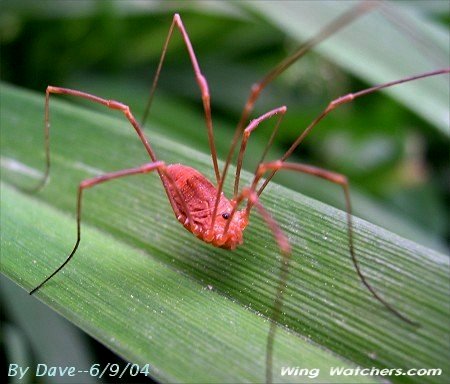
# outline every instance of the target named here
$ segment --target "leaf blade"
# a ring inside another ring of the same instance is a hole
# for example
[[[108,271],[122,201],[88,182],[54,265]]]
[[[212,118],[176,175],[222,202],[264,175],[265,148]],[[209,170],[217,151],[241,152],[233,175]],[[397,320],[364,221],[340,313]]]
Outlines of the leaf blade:
[[[244,381],[261,380],[264,369],[264,349],[268,323],[245,307],[269,317],[279,266],[278,250],[262,220],[254,216],[246,234],[247,244],[235,252],[214,249],[198,241],[176,224],[156,176],[123,179],[92,190],[86,200],[83,224],[83,248],[77,262],[41,293],[43,299],[84,329],[129,359],[143,363],[148,360],[156,361],[154,376],[165,381],[186,380],[191,376],[213,382],[231,378]],[[445,273],[440,269],[449,263],[444,256],[400,238],[360,220],[355,221],[358,255],[365,272],[377,289],[400,309],[423,325],[420,330],[411,330],[388,314],[361,288],[349,261],[344,213],[273,184],[263,201],[287,234],[295,250],[282,322],[294,333],[286,333],[280,328],[277,334],[275,354],[276,366],[301,363],[331,365],[346,360],[366,366],[399,367],[447,365],[443,352],[447,331],[442,325],[449,314],[440,304],[445,298]],[[38,196],[21,196],[8,185],[9,195],[2,194],[2,204],[9,202],[8,209],[2,209],[2,223],[9,223],[2,235],[2,248],[10,258],[2,260],[2,271],[29,288],[45,276],[68,251],[73,241],[74,221],[66,216],[73,215],[76,181],[97,173],[146,161],[140,150],[140,144],[125,121],[52,100],[52,145],[54,165],[52,183]],[[42,133],[35,125],[42,117],[42,98],[28,93],[18,96],[18,91],[2,85],[2,137],[2,154],[25,162],[30,167],[43,159],[35,148]],[[163,153],[168,162],[175,159],[187,162],[213,177],[209,157],[158,135],[151,135],[157,153]],[[227,348],[217,347],[225,356],[219,369],[212,371],[208,363],[212,353],[207,340],[216,340],[218,331],[229,320],[228,311],[232,311],[236,324],[231,324]],[[176,364],[191,353],[192,341],[205,331],[200,349],[207,355],[195,355],[196,363],[191,369]],[[2,173],[2,180],[11,185],[30,183],[30,179],[7,167]],[[146,347],[136,341],[142,329],[154,338],[158,332],[165,332],[156,349]],[[165,316],[155,318],[156,324],[147,324],[163,303],[172,308],[183,306],[176,315],[167,308]],[[171,346],[181,337],[184,342],[181,353],[167,363],[174,349],[164,349],[164,342]],[[151,293],[166,289],[164,299],[149,302]],[[127,321],[134,311],[139,314],[133,323],[133,332],[126,332]],[[322,345],[310,352],[303,336]],[[117,347],[110,337],[127,337],[131,339]],[[32,262],[37,249],[44,257],[37,267]],[[30,233],[31,245],[23,246],[24,233]],[[164,324],[173,320],[171,328],[180,332],[172,335]],[[223,367],[235,365],[237,370],[223,373]],[[167,358],[163,362],[155,355],[162,350]],[[337,361],[332,359],[329,350],[342,357]],[[113,294],[106,299],[101,294],[112,289]],[[97,333],[110,325],[110,334]],[[239,353],[240,348],[248,348],[245,358]],[[213,285],[213,293],[204,288]],[[235,357],[224,352],[231,349]],[[62,233],[51,228],[64,228]],[[323,347],[326,355],[319,355]]]

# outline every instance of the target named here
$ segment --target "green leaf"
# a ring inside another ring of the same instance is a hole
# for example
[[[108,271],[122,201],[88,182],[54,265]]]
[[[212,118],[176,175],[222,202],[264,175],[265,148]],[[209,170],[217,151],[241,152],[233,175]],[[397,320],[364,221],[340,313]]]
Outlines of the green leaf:
[[[265,346],[278,275],[280,256],[272,235],[256,212],[252,215],[243,246],[234,252],[213,248],[197,240],[176,222],[157,175],[132,176],[98,186],[85,193],[82,229],[82,241],[78,252],[65,269],[38,292],[37,297],[130,362],[150,365],[151,376],[165,382],[260,382],[264,380]],[[329,367],[428,368],[442,368],[443,376],[388,376],[392,382],[446,382],[449,372],[447,320],[450,314],[447,306],[448,258],[390,233],[361,220],[355,219],[355,246],[363,271],[380,294],[406,315],[422,325],[418,328],[410,327],[390,314],[363,288],[354,271],[349,257],[344,213],[272,183],[262,200],[288,237],[293,247],[293,262],[285,295],[284,312],[276,335],[274,357],[275,381],[298,382],[298,377],[280,376],[280,367],[320,368],[320,382],[373,382],[379,379],[369,376],[329,376]],[[43,95],[36,95],[3,84],[1,88],[2,170],[2,256],[1,261],[2,273],[27,290],[35,286],[64,260],[75,240],[74,210],[77,184],[82,180],[97,174],[139,165],[148,161],[144,149],[123,116],[109,116],[71,105],[52,96],[51,109],[52,128],[51,135],[52,158],[51,183],[39,194],[24,194],[20,188],[35,184],[44,160],[42,145]],[[168,163],[181,162],[195,167],[209,177],[213,177],[210,157],[158,134],[147,132],[156,153]],[[247,183],[252,176],[245,172],[244,179]]]

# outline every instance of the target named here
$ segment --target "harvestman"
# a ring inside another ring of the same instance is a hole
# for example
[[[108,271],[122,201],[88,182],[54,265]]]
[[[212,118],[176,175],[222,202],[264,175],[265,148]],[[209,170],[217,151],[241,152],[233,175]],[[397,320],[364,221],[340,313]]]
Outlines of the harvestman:
[[[356,271],[361,281],[374,297],[392,313],[409,324],[415,324],[382,298],[370,285],[361,271],[354,251],[353,240],[351,207],[348,181],[344,175],[304,164],[285,162],[288,158],[316,125],[334,109],[357,98],[391,86],[427,77],[450,72],[450,67],[386,83],[343,96],[331,102],[310,124],[299,136],[278,161],[264,162],[264,158],[272,144],[282,119],[287,110],[285,106],[273,109],[248,123],[249,117],[260,94],[265,87],[314,46],[354,20],[372,7],[369,3],[363,3],[346,12],[333,21],[314,37],[301,46],[298,50],[281,62],[260,81],[253,85],[235,132],[223,171],[219,171],[213,131],[208,84],[201,71],[187,32],[179,15],[175,14],[166,39],[154,79],[142,124],[138,123],[128,106],[118,101],[105,99],[77,90],[51,86],[46,88],[45,111],[45,138],[46,168],[44,177],[35,190],[41,189],[48,180],[50,168],[49,132],[50,128],[49,109],[50,94],[64,94],[83,98],[122,112],[134,128],[152,161],[139,167],[109,173],[85,180],[79,184],[77,198],[77,239],[72,251],[62,265],[29,293],[32,294],[38,290],[67,264],[75,253],[80,242],[80,231],[82,196],[84,190],[104,182],[126,176],[149,173],[154,171],[158,173],[172,208],[178,221],[189,231],[202,240],[214,246],[232,250],[243,243],[243,232],[248,224],[251,210],[255,206],[271,230],[279,247],[282,257],[280,272],[266,349],[266,381],[272,382],[272,351],[277,322],[281,313],[283,297],[283,288],[287,280],[291,251],[289,242],[278,225],[261,203],[259,197],[278,170],[289,170],[314,175],[341,186],[345,195],[347,218],[349,252]],[[216,181],[216,186],[195,169],[179,164],[166,165],[163,161],[159,161],[141,128],[149,112],[169,42],[175,27],[179,30],[185,43],[202,97],[209,143]],[[239,190],[240,173],[248,139],[261,122],[277,116],[276,124],[264,151],[250,186]],[[227,200],[222,191],[227,171],[239,140],[241,144],[238,155],[233,198]],[[258,187],[259,182],[265,174],[269,174],[264,182]],[[245,199],[247,203],[245,208],[237,210]]]

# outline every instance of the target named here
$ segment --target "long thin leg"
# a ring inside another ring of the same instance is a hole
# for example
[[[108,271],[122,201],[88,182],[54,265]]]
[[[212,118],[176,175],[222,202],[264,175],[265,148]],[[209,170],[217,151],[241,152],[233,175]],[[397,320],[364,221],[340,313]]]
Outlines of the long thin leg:
[[[139,174],[143,174],[158,170],[164,174],[169,181],[174,187],[186,212],[192,226],[193,222],[187,209],[185,202],[171,177],[165,172],[165,164],[161,161],[151,163],[148,163],[136,168],[127,169],[102,175],[89,179],[87,179],[81,182],[78,188],[77,201],[77,237],[76,242],[71,252],[67,258],[55,271],[36,287],[29,292],[30,296],[34,293],[61,270],[71,259],[75,253],[79,245],[81,237],[81,215],[83,191],[96,185],[112,180],[127,176]]]
[[[268,151],[272,144],[279,127],[282,119],[287,110],[287,106],[281,106],[283,107],[276,108],[257,118],[251,121],[249,125],[245,128],[238,157],[234,190],[234,198],[236,198],[238,194],[239,189],[240,173],[242,166],[244,155],[246,149],[247,143],[251,133],[258,127],[261,122],[268,119],[277,114],[280,114],[276,124],[273,130],[270,138],[263,152],[261,159],[259,163],[261,163],[265,157]],[[215,217],[216,212],[214,212],[212,217]]]
[[[204,109],[209,143],[213,165],[216,177],[217,183],[219,183],[220,175],[217,159],[217,153],[214,140],[210,101],[210,95],[207,81],[205,77],[202,73],[187,32],[183,24],[179,14],[175,14],[166,39],[154,79],[147,104],[142,121],[142,125],[144,125],[150,110],[162,67],[166,54],[169,42],[172,36],[175,25],[180,32],[184,41],[190,57],[197,82],[201,92],[203,105]]]
[[[249,188],[245,188],[236,199],[236,203],[228,221],[224,229],[224,233],[228,232],[229,225],[241,202],[246,199],[251,205],[256,207],[272,232],[278,245],[282,257],[276,295],[274,301],[269,331],[266,346],[266,383],[272,383],[273,359],[273,348],[277,326],[282,310],[284,292],[288,277],[291,254],[291,248],[288,240],[276,222],[259,201],[259,198],[254,189]]]
[[[285,153],[280,160],[284,162],[307,136],[315,126],[331,112],[341,105],[348,103],[360,97],[373,93],[382,89],[408,82],[428,77],[450,73],[450,68],[442,69],[417,75],[394,81],[385,83],[359,91],[355,93],[350,93],[344,96],[338,98],[330,102],[326,108],[321,112],[299,136]],[[274,169],[264,182],[258,191],[258,197],[262,192],[278,170]]]
[[[343,13],[322,29],[319,33],[303,44],[292,54],[277,65],[259,81],[252,85],[250,94],[247,100],[236,128],[220,179],[220,183],[218,183],[217,191],[216,206],[218,203],[222,192],[225,179],[229,165],[233,157],[236,147],[255,104],[263,90],[275,79],[294,63],[311,50],[312,48],[352,22],[364,13],[369,11],[378,5],[378,1],[369,1],[367,0],[360,3]]]
[[[46,89],[45,108],[44,121],[45,148],[46,160],[46,167],[43,179],[41,181],[35,189],[35,190],[39,190],[47,183],[49,175],[51,162],[50,161],[50,95],[53,94],[63,94],[83,98],[103,105],[114,110],[120,110],[130,122],[134,128],[153,162],[157,161],[156,155],[145,136],[141,128],[131,112],[130,108],[126,105],[117,101],[113,100],[104,99],[94,95],[80,91],[71,89],[52,86],[48,86]]]
[[[50,112],[49,114],[50,98],[50,94],[63,94],[83,98],[103,105],[111,109],[120,111],[124,114],[135,130],[153,162],[158,162],[156,155],[144,134],[142,129],[134,117],[129,107],[126,105],[118,101],[105,99],[91,94],[76,90],[65,88],[50,86],[48,86],[46,90],[45,113],[44,123],[45,139],[46,167],[43,179],[34,190],[39,190],[47,183],[49,175],[51,162],[50,161]],[[173,200],[171,193],[169,192],[167,183],[172,183],[177,194],[181,196],[177,186],[170,180],[168,175],[162,172],[160,168],[156,168],[161,179],[170,203],[176,215],[178,216],[176,205]],[[190,213],[186,208],[187,216],[193,226]],[[180,202],[186,206],[184,199],[182,197]]]
[[[350,255],[356,271],[361,281],[375,298],[377,300],[381,303],[392,313],[404,321],[412,325],[418,325],[418,324],[406,317],[379,295],[367,280],[361,270],[354,250],[352,218],[352,211],[350,199],[349,184],[346,176],[316,167],[297,163],[287,163],[279,160],[277,161],[260,164],[253,183],[251,189],[256,190],[257,183],[266,172],[271,171],[277,171],[281,169],[291,170],[316,176],[329,181],[342,187],[345,196],[347,217],[348,237]],[[251,208],[251,203],[247,207],[248,213]]]

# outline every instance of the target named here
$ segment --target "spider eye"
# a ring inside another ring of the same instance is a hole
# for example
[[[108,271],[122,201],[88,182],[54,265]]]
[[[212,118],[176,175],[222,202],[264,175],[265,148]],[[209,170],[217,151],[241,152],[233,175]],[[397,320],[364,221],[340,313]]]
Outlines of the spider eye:
[[[222,216],[225,220],[229,219],[230,215],[228,212],[226,212],[222,214]]]

